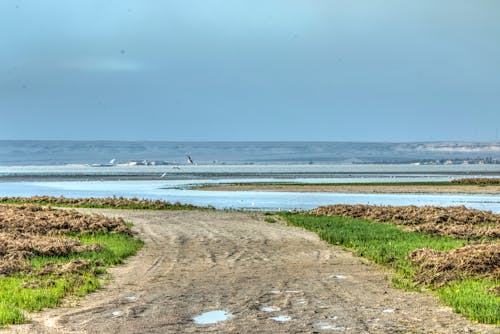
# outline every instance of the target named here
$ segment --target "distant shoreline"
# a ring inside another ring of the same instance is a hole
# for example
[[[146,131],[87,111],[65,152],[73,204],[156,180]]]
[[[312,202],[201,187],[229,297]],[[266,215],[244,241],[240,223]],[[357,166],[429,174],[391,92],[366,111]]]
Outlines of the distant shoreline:
[[[401,183],[388,184],[386,183],[379,184],[375,183],[361,184],[272,184],[261,184],[257,183],[251,184],[221,184],[205,185],[195,188],[196,190],[209,191],[260,191],[283,192],[320,192],[343,193],[395,193],[430,194],[435,193],[450,194],[500,194],[500,185],[454,185],[447,183],[440,183],[436,182],[435,184]]]

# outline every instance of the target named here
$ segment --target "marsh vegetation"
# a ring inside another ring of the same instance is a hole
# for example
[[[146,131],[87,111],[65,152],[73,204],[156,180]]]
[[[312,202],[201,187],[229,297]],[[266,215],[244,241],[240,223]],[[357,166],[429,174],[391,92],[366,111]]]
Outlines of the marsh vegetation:
[[[102,278],[106,278],[106,267],[120,263],[127,257],[135,253],[143,243],[134,236],[129,225],[119,218],[110,218],[100,215],[86,215],[73,210],[58,210],[37,205],[0,205],[0,325],[23,323],[28,319],[25,313],[59,305],[63,298],[71,296],[82,296],[100,287]]]
[[[315,232],[325,241],[353,249],[356,254],[394,269],[396,274],[392,279],[395,286],[415,290],[429,289],[436,292],[444,302],[466,317],[483,323],[500,324],[500,215],[461,207],[398,207],[334,205],[315,209],[308,213],[282,214],[290,224],[302,227]]]

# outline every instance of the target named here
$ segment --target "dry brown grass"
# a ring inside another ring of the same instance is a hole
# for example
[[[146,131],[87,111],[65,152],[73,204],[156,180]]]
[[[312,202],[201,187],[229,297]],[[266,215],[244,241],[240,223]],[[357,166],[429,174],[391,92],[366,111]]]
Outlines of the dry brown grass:
[[[121,218],[110,218],[99,215],[86,215],[73,210],[58,210],[47,207],[43,207],[36,205],[0,205],[0,276],[6,276],[22,272],[33,272],[39,275],[70,273],[77,273],[84,269],[90,268],[90,264],[84,260],[76,260],[63,264],[48,264],[37,272],[28,264],[27,260],[36,256],[65,256],[90,251],[100,250],[100,246],[96,244],[84,245],[77,240],[65,237],[62,235],[109,232],[132,233]]]
[[[407,206],[394,207],[390,206],[354,205],[331,205],[317,208],[311,211],[314,215],[345,216],[395,224],[412,231],[421,231],[437,235],[471,239],[482,239],[483,243],[474,243],[449,251],[441,251],[425,248],[412,251],[409,255],[409,259],[416,265],[417,271],[415,275],[416,282],[440,286],[454,279],[471,278],[491,278],[500,279],[500,230],[500,215],[488,212],[463,207]]]
[[[61,276],[69,274],[82,274],[89,271],[95,269],[95,264],[94,264],[87,260],[81,259],[74,259],[69,262],[63,263],[47,263],[40,269],[35,272],[40,276],[47,275],[54,275]]]
[[[99,250],[100,246],[96,244],[84,245],[76,240],[67,238],[43,236],[34,234],[8,233],[0,232],[0,275],[7,276],[19,272],[29,272],[31,269],[26,260],[38,256],[65,256],[82,252]],[[46,270],[45,274],[49,274]]]
[[[131,233],[121,218],[110,218],[100,215],[88,215],[80,213],[75,210],[58,210],[38,205],[26,204],[28,205],[0,205],[0,232],[25,233],[29,233],[43,235],[61,235],[66,234],[108,232]]]
[[[461,179],[456,179],[451,181],[452,184],[461,184],[486,185],[499,185],[500,183],[500,178],[463,178]]]
[[[97,207],[124,208],[164,209],[168,209],[183,208],[183,209],[196,208],[195,206],[188,204],[182,204],[178,202],[174,203],[167,202],[160,200],[152,200],[133,198],[116,197],[100,198],[74,198],[47,196],[34,196],[30,197],[0,197],[0,203],[10,203],[14,202],[19,203],[46,204],[66,206]]]
[[[310,211],[312,213],[317,215],[344,216],[356,218],[368,219],[381,222],[387,222],[405,226],[408,230],[428,232],[438,235],[443,235],[461,238],[500,238],[500,215],[488,212],[472,209],[468,209],[462,206],[448,207],[424,206],[425,207],[411,206],[384,206],[362,205],[331,205],[319,207]]]
[[[408,257],[418,266],[418,270],[415,275],[416,282],[440,286],[454,279],[469,278],[491,278],[500,279],[500,242],[487,244],[482,243],[466,245],[460,248],[449,251],[439,251],[426,248],[412,251]]]

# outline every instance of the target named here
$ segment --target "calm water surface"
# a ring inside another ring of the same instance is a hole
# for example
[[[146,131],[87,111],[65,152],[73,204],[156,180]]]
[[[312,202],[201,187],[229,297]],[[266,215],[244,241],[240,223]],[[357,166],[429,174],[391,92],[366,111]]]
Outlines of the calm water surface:
[[[80,197],[103,197],[118,196],[154,199],[204,206],[211,206],[222,209],[285,210],[297,209],[302,210],[311,209],[320,205],[335,204],[366,204],[389,205],[436,205],[440,206],[461,205],[471,208],[500,212],[500,195],[429,194],[356,194],[322,193],[280,192],[261,192],[249,191],[245,192],[231,191],[201,191],[181,188],[199,183],[231,182],[236,181],[249,181],[249,179],[233,179],[211,180],[194,180],[124,181],[73,181],[51,182],[0,182],[0,196],[27,196],[40,195],[63,196],[75,198]],[[304,183],[312,179],[302,179]]]

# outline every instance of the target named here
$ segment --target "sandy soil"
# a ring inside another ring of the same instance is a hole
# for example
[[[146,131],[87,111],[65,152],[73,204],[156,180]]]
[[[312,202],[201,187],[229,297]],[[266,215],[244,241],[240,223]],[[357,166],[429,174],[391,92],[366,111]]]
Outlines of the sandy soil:
[[[20,333],[313,333],[477,333],[500,333],[500,329],[489,326],[474,324],[453,313],[448,307],[440,306],[435,297],[430,295],[406,292],[392,288],[386,278],[387,272],[337,247],[333,247],[323,242],[313,233],[276,223],[264,223],[262,214],[218,211],[136,211],[98,210],[108,215],[123,217],[133,222],[146,244],[142,251],[123,266],[111,269],[113,280],[105,288],[78,301],[75,305],[45,311],[34,315],[32,324],[10,327],[5,332]],[[210,325],[193,324],[192,318],[204,312],[221,309],[231,312],[233,316],[230,320]],[[291,316],[291,321],[281,322],[270,319],[280,315]],[[261,307],[274,307],[274,312],[264,312]]]
[[[485,186],[471,185],[444,185],[440,186],[430,185],[376,185],[372,184],[366,185],[261,185],[257,184],[255,185],[213,185],[197,188],[197,190],[224,191],[268,191],[307,192],[324,192],[347,193],[450,193],[473,194],[500,194],[500,186],[492,185]]]

